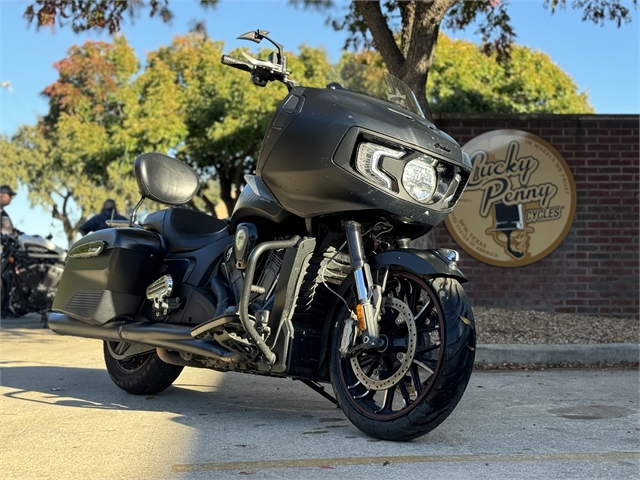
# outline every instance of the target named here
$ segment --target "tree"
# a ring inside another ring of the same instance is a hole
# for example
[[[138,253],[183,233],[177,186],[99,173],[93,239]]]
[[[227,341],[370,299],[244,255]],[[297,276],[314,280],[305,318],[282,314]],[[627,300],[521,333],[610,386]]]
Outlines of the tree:
[[[28,126],[21,127],[11,140],[10,147],[5,146],[10,153],[5,159],[5,165],[15,172],[18,180],[28,188],[30,201],[52,212],[52,217],[61,221],[69,243],[75,238],[78,227],[92,214],[97,213],[106,198],[115,198],[120,209],[131,210],[139,198],[133,172],[133,160],[137,154],[154,149],[128,140],[127,132],[140,123],[142,115],[137,114],[138,123],[128,115],[139,102],[136,79],[140,63],[124,37],[117,36],[113,43],[87,42],[83,45],[71,47],[66,57],[54,65],[58,73],[58,79],[44,89],[43,94],[49,100],[49,112],[34,127]],[[158,125],[147,121],[146,128],[158,135]],[[168,150],[170,139],[156,146]],[[149,210],[157,209],[157,205],[150,203],[144,205]],[[176,143],[182,137],[174,136]]]
[[[432,67],[441,23],[451,28],[463,29],[478,20],[485,53],[497,53],[500,59],[507,58],[515,35],[508,12],[509,0],[470,1],[448,0],[416,1],[374,0],[374,1],[350,1],[348,14],[328,18],[335,29],[347,29],[351,34],[345,47],[361,44],[372,45],[380,53],[389,72],[404,81],[416,94],[423,110],[430,117],[426,86],[429,73]],[[607,20],[615,22],[619,26],[632,20],[630,13],[621,0],[573,0],[571,6],[583,11],[583,19],[602,24]],[[335,8],[337,2],[332,1],[292,0],[322,10]],[[553,12],[558,8],[566,8],[566,0],[546,0],[544,6]],[[633,5],[637,6],[637,0],[633,0]]]
[[[513,44],[508,58],[501,61],[497,52],[488,56],[479,54],[478,47],[471,42],[460,40],[452,40],[441,33],[435,56],[428,92],[434,111],[443,112],[546,113],[594,113],[585,92],[579,92],[576,83],[546,54],[537,50]]]
[[[133,160],[140,153],[155,151],[172,155],[188,163],[198,171],[202,180],[198,198],[194,199],[192,207],[215,214],[215,207],[221,197],[230,213],[235,202],[235,195],[244,184],[244,174],[253,171],[265,130],[278,104],[286,94],[285,85],[275,84],[263,89],[252,85],[246,73],[221,65],[220,60],[224,47],[222,43],[212,41],[200,32],[174,38],[171,45],[149,53],[143,71],[139,61],[123,36],[116,36],[113,43],[90,42],[70,48],[68,56],[55,64],[60,77],[43,91],[49,102],[49,113],[33,127],[23,126],[12,139],[0,139],[5,168],[15,173],[15,179],[27,186],[32,203],[41,205],[61,221],[70,243],[75,238],[77,227],[109,197],[116,199],[119,205],[130,210],[139,199],[133,173]],[[323,86],[329,65],[324,51],[303,46],[299,56],[288,53],[289,64],[306,85]],[[158,205],[145,203],[147,210],[154,210]]]
[[[428,118],[432,115],[427,99],[427,83],[442,22],[448,27],[462,29],[477,21],[486,53],[496,52],[502,58],[508,58],[510,46],[515,36],[508,12],[509,0],[464,1],[460,0],[383,0],[351,0],[348,14],[329,19],[336,29],[347,29],[352,34],[346,43],[356,45],[359,41],[372,46],[379,51],[389,72],[403,81],[414,91],[423,110]],[[125,12],[132,14],[147,6],[140,0],[121,1],[119,8],[109,10],[106,5],[109,1],[86,2],[79,0],[36,0],[34,4],[28,6],[25,15],[29,21],[37,21],[39,25],[61,23],[71,18],[73,30],[78,31],[88,28],[109,28],[111,32],[117,31],[119,23]],[[614,21],[618,26],[631,21],[631,15],[623,0],[572,0],[571,7],[583,11],[583,19],[602,24],[607,21]],[[324,10],[335,9],[337,3],[332,0],[289,0],[295,4],[302,4]],[[165,9],[162,17],[165,21],[170,17],[169,0],[151,0],[148,5],[152,14],[160,9]],[[565,8],[568,0],[545,0],[544,6],[553,12],[558,8]],[[203,0],[202,4],[215,4],[215,1]],[[637,0],[633,0],[633,6],[637,7]]]
[[[124,162],[125,151],[111,139],[122,123],[122,94],[126,91],[132,76],[138,70],[138,61],[124,38],[117,38],[112,45],[102,42],[87,42],[84,46],[72,46],[67,57],[54,65],[59,74],[58,80],[44,89],[43,94],[49,99],[49,113],[34,126],[22,126],[11,140],[10,148],[4,145],[12,153],[4,159],[6,168],[15,172],[18,180],[28,188],[30,201],[52,212],[52,217],[61,221],[66,235],[70,243],[75,237],[78,225],[93,213],[97,212],[107,196],[116,199],[121,208],[132,201],[131,193],[136,191],[126,172],[132,168]]]
[[[76,33],[90,29],[106,29],[112,34],[120,31],[120,22],[127,13],[132,20],[141,11],[149,9],[149,17],[159,16],[163,21],[168,22],[173,18],[173,14],[168,7],[168,0],[124,0],[36,0],[31,4],[27,6],[24,15],[30,23],[35,21],[38,27],[59,25],[63,26],[70,22],[72,30]],[[202,7],[214,7],[218,0],[199,0]]]
[[[18,131],[10,140],[5,138],[0,139],[0,149],[3,155],[3,166],[15,175],[15,179],[27,187],[29,199],[32,205],[40,205],[46,210],[51,212],[53,218],[61,221],[66,236],[69,242],[73,241],[76,233],[78,224],[85,218],[82,205],[79,207],[80,215],[76,211],[77,202],[85,205],[92,204],[93,189],[88,176],[84,175],[78,165],[60,168],[57,161],[51,161],[51,147],[49,143],[37,127],[23,126]],[[96,199],[95,203],[101,200]]]
[[[139,101],[127,115],[133,120],[125,122],[124,136],[137,138],[135,150],[159,149],[159,138],[167,139],[173,155],[194,167],[202,178],[215,177],[219,182],[219,195],[231,213],[237,193],[244,184],[244,175],[253,172],[264,134],[277,105],[286,94],[286,86],[274,83],[265,88],[258,88],[252,85],[246,73],[223,65],[219,61],[225,49],[221,42],[213,42],[201,33],[193,33],[184,37],[176,37],[170,46],[161,48],[149,55],[147,68],[137,81]],[[298,56],[287,53],[289,67],[306,86],[325,86],[325,73],[330,67],[324,51],[303,46]],[[209,206],[211,200],[202,195],[203,202]],[[152,141],[144,135],[152,135],[158,140]],[[241,58],[240,50],[231,54]]]
[[[576,84],[548,55],[536,50],[512,44],[510,58],[500,60],[495,52],[489,55],[483,54],[479,46],[469,41],[452,39],[440,32],[431,72],[431,80],[426,91],[433,112],[458,112],[462,113],[481,112],[512,113],[592,113],[594,108],[589,104],[586,92],[579,92]],[[351,53],[343,55],[341,62],[343,74],[349,88],[357,90],[375,90],[383,81],[384,63],[379,53],[373,50],[367,50],[360,53]],[[368,66],[359,69],[358,65]]]
[[[7,159],[15,157],[16,155],[15,149],[8,137],[4,135],[0,135],[0,156],[3,160],[3,166],[6,166],[3,169],[3,178],[2,183],[12,186],[15,191],[19,188],[17,186],[18,182],[18,177],[14,169],[10,169],[6,168]]]
[[[502,56],[507,55],[515,34],[508,12],[509,0],[485,0],[481,1],[437,0],[424,1],[418,0],[354,0],[348,3],[348,12],[328,19],[336,29],[346,29],[351,33],[346,46],[361,43],[375,46],[381,55],[389,72],[404,81],[416,94],[425,113],[430,116],[426,87],[441,24],[454,28],[462,29],[477,21],[486,53],[497,52]],[[101,0],[90,2],[79,0],[37,0],[26,8],[25,16],[31,22],[36,21],[39,26],[70,21],[75,32],[93,28],[107,28],[113,33],[119,29],[120,21],[127,12],[130,16],[149,7],[151,16],[159,14],[165,22],[172,17],[168,0],[150,0],[148,4],[141,0],[123,0],[116,2]],[[631,21],[631,15],[623,0],[571,0],[571,7],[582,11],[583,20],[602,24],[608,20],[620,25]],[[324,11],[334,11],[340,2],[332,0],[289,0],[294,4],[303,4]],[[545,0],[544,7],[554,12],[559,8],[566,8],[568,0]],[[200,0],[203,6],[214,6],[218,0]],[[637,7],[637,0],[633,0],[633,6]]]

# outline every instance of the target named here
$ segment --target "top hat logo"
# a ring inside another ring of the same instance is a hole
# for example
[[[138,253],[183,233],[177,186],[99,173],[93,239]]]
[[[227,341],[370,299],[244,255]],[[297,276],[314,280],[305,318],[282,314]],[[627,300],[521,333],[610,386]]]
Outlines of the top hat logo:
[[[519,267],[538,261],[551,253],[562,241],[571,227],[576,207],[575,187],[569,167],[555,148],[542,139],[530,133],[517,130],[497,130],[482,134],[463,146],[463,151],[469,155],[473,168],[465,190],[452,213],[445,219],[445,223],[454,240],[470,255],[488,264],[504,267]]]
[[[523,204],[511,205],[507,205],[503,203],[494,205],[495,217],[495,227],[487,231],[487,233],[500,231],[504,232],[505,231],[520,230],[529,232],[533,231],[532,229],[524,226],[523,213]]]
[[[511,205],[507,205],[503,203],[494,204],[495,220],[495,227],[486,231],[493,234],[495,242],[503,247],[505,252],[513,258],[519,260],[529,255],[529,233],[534,231],[533,229],[525,226],[523,216],[523,204]]]

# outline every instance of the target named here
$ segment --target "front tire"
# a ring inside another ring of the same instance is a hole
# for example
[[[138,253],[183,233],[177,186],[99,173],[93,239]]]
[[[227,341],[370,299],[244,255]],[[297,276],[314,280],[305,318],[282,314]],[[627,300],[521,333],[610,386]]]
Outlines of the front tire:
[[[136,395],[150,395],[159,393],[166,389],[178,378],[184,367],[165,363],[160,359],[155,351],[123,359],[116,359],[111,352],[107,341],[104,341],[104,355],[106,367],[110,377],[117,386],[128,393]]]
[[[457,405],[468,383],[473,366],[476,342],[475,325],[471,308],[465,293],[457,281],[449,278],[427,279],[411,271],[391,267],[383,296],[382,316],[379,322],[380,332],[387,345],[383,350],[362,351],[349,358],[342,357],[339,350],[343,342],[343,334],[349,334],[349,328],[345,328],[351,316],[345,304],[337,314],[332,343],[330,371],[333,388],[339,404],[347,417],[358,429],[375,438],[397,441],[408,441],[428,433],[444,421]],[[355,306],[356,297],[353,291],[346,298],[347,304]]]

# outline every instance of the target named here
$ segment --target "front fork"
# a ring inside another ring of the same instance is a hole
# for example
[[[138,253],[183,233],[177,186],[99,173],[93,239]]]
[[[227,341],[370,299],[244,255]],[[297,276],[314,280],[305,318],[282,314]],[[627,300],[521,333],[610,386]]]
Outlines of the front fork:
[[[382,287],[373,283],[369,265],[365,262],[360,224],[355,221],[350,220],[342,222],[345,230],[349,251],[351,267],[354,273],[358,302],[356,306],[356,314],[358,327],[362,333],[362,347],[382,349],[384,341],[380,338],[378,321],[382,297]]]

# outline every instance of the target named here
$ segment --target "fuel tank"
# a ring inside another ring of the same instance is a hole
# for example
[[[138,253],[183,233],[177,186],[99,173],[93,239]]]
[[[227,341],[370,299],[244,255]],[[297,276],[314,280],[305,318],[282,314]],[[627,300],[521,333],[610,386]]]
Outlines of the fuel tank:
[[[44,259],[56,259],[62,261],[64,261],[66,254],[65,250],[57,246],[50,240],[37,235],[35,236],[24,234],[19,235],[19,244],[21,249],[27,252],[30,257]]]

